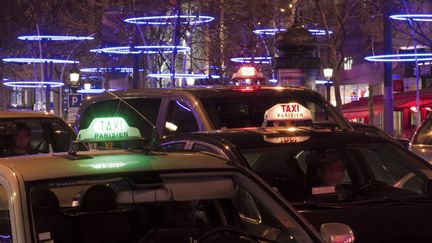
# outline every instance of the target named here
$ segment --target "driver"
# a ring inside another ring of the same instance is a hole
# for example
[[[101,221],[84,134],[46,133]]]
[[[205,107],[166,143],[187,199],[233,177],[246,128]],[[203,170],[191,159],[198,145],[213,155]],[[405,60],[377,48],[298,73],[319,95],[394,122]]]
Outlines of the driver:
[[[345,171],[345,166],[343,161],[336,152],[332,152],[334,153],[328,153],[324,158],[320,160],[319,166],[317,172],[318,176],[320,180],[320,186],[335,186],[340,184],[343,182]]]
[[[31,154],[31,143],[30,145],[31,137],[31,130],[26,124],[22,123],[17,123],[16,126],[16,132],[13,139],[13,145],[11,151],[11,155],[24,155]]]

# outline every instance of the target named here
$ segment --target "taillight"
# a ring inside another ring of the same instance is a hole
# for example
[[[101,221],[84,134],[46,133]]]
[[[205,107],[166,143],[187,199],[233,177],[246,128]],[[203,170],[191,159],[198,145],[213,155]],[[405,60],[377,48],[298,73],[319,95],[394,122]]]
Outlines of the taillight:
[[[253,92],[260,89],[260,86],[235,86],[237,87],[233,87],[232,90],[234,90],[242,92]]]

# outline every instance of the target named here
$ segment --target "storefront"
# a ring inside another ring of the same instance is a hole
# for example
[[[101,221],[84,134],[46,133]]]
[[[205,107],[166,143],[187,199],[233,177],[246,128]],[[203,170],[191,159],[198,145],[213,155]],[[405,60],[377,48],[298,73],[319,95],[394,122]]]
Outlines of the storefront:
[[[432,88],[420,90],[420,111],[417,111],[416,106],[416,91],[408,91],[401,93],[394,94],[394,121],[395,135],[401,137],[410,138],[416,127],[415,122],[416,112],[420,112],[422,120],[428,115],[432,108]],[[369,106],[370,98],[361,98],[357,101],[343,105],[342,108],[344,116],[351,121],[358,122],[369,123],[370,119],[370,115]],[[373,105],[372,110],[374,114],[374,125],[382,128],[383,120],[383,98],[382,94],[377,96],[373,96]]]

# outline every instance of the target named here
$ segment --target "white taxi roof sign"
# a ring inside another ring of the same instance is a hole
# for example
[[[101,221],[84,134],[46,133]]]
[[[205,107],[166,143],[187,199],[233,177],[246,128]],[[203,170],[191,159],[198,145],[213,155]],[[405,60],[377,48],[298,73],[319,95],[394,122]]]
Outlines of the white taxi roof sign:
[[[98,142],[121,141],[134,140],[141,139],[141,135],[139,130],[134,127],[130,127],[123,117],[107,117],[105,118],[95,118],[87,129],[83,129],[79,131],[77,138],[77,142]]]
[[[264,120],[267,121],[285,121],[308,120],[312,120],[312,116],[311,111],[299,103],[292,102],[290,103],[283,103],[277,104],[266,111],[264,116]]]

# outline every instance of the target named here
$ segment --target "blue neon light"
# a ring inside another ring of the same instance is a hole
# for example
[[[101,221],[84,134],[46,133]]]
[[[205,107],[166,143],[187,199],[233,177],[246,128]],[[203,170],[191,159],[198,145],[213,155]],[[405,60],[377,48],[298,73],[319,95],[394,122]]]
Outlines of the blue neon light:
[[[333,84],[333,82],[332,81],[322,80],[316,80],[315,83],[319,85],[326,84]]]
[[[259,35],[275,35],[276,33],[285,31],[287,29],[279,28],[281,29],[275,28],[270,28],[266,29],[257,29],[252,32]]]
[[[6,79],[4,79],[3,85],[10,87],[29,88],[44,88],[48,86],[49,86],[52,88],[56,88],[60,87],[64,85],[64,83],[57,81],[10,81]]]
[[[175,78],[185,78],[204,79],[208,79],[210,78],[215,79],[219,79],[220,77],[219,75],[215,75],[199,74],[189,74],[179,73],[175,73]],[[153,78],[170,78],[172,77],[172,73],[163,73],[161,74],[149,74],[148,77]]]
[[[279,81],[276,79],[269,79],[268,82],[272,83],[276,83]]]
[[[80,62],[78,61],[62,59],[57,59],[39,58],[3,58],[2,60],[3,62],[18,63],[29,63],[27,64],[36,63],[46,63],[44,62],[59,64],[76,64]]]
[[[233,62],[240,63],[252,63],[252,61],[256,64],[270,64],[272,59],[273,58],[268,56],[266,57],[238,57],[229,59]]]
[[[408,21],[408,20],[415,21],[432,22],[432,14],[398,14],[396,15],[391,15],[390,18],[395,20]]]
[[[183,46],[161,45],[156,45],[154,46],[134,46],[133,48],[130,46],[108,47],[96,49],[91,49],[90,52],[97,53],[118,54],[153,54],[168,53],[172,53],[176,47],[178,52],[186,52],[190,50],[190,48],[188,47]]]
[[[286,31],[286,29],[280,28],[270,28],[266,29],[257,29],[253,31],[255,34],[264,35],[274,35],[277,33]],[[327,31],[324,29],[308,29],[309,32],[313,35],[319,36],[326,35]],[[329,30],[328,32],[329,34],[333,34],[333,32]]]
[[[187,107],[183,105],[177,100],[176,103],[178,105],[185,110],[189,112],[192,112],[190,111],[192,110]]]
[[[378,55],[365,57],[364,59],[368,61],[375,62],[402,62],[427,61],[431,61],[432,59],[432,53],[416,53],[418,54],[412,53],[408,53],[410,54],[402,54],[382,55]]]
[[[97,73],[114,72],[127,73],[131,73],[133,72],[133,68],[129,67],[116,67],[108,68],[105,67],[101,68],[82,68],[81,67],[80,72],[91,73]],[[140,72],[144,71],[142,70],[144,69],[139,69]]]
[[[90,40],[94,40],[94,37],[88,36],[72,36],[52,35],[26,35],[24,36],[19,36],[18,38],[19,40],[32,41],[43,41],[41,40],[50,41],[79,41]]]
[[[138,17],[128,18],[123,21],[130,24],[149,25],[165,25],[174,24],[178,18],[180,19],[180,23],[183,24],[198,24],[207,23],[212,21],[216,18],[210,16],[184,15],[177,16],[175,15],[170,15],[166,16],[154,16]]]
[[[79,93],[88,94],[99,94],[105,92],[106,92],[106,89],[81,89],[76,91]],[[116,89],[109,89],[108,91],[116,91]]]
[[[313,35],[319,36],[324,35],[326,35],[327,34],[327,31],[323,29],[308,29],[309,32]],[[328,32],[330,34],[334,33],[330,30]]]

